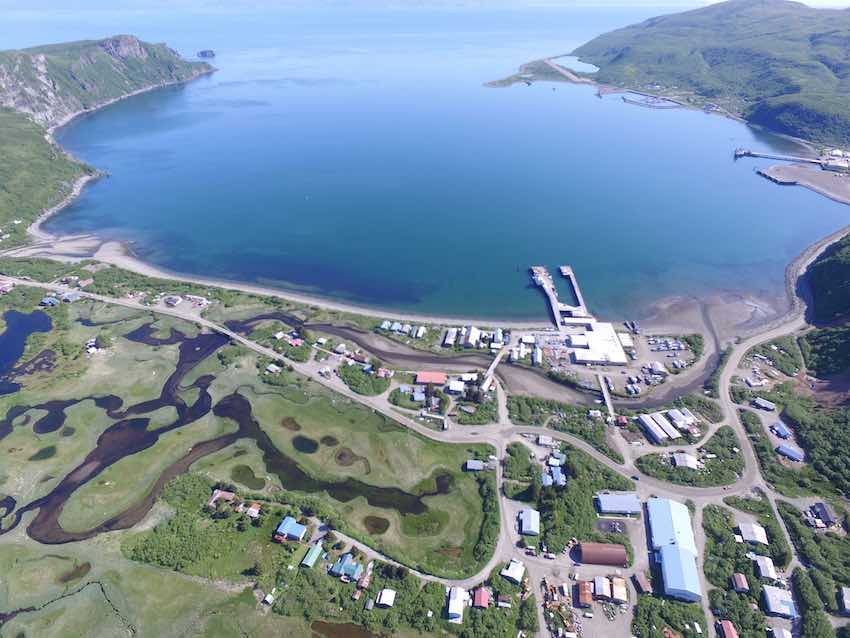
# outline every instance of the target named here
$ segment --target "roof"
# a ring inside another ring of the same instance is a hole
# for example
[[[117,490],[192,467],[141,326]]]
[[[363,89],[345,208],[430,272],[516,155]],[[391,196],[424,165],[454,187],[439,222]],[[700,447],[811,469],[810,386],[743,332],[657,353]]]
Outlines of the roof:
[[[560,467],[552,467],[550,470],[552,479],[556,485],[562,486],[566,485],[566,477],[563,471]]]
[[[750,588],[747,580],[745,575],[741,573],[734,573],[731,579],[733,588],[736,592],[748,592]]]
[[[540,535],[540,515],[538,511],[533,509],[523,509],[519,515],[519,529],[521,534],[526,535]]]
[[[841,609],[846,612],[850,610],[850,588],[842,586],[839,591],[839,600],[841,605]]]
[[[615,566],[623,566],[628,564],[628,559],[627,552],[624,546],[619,544],[584,542],[579,545],[580,558],[582,563]]]
[[[620,577],[611,577],[611,600],[618,602],[628,602],[628,588],[625,579]]]
[[[306,532],[306,528],[304,525],[297,523],[293,517],[287,516],[282,521],[276,529],[276,534],[287,538],[302,539]]]
[[[774,638],[793,638],[791,633],[788,629],[779,627],[770,627],[773,634]]]
[[[500,571],[500,575],[513,582],[518,584],[521,582],[525,572],[525,568],[523,562],[513,559]]]
[[[720,631],[722,638],[738,638],[738,634],[736,629],[734,625],[730,620],[724,620],[719,623]]]
[[[765,545],[769,545],[767,534],[765,528],[757,523],[741,523],[738,527],[742,538],[748,542],[761,544]]]
[[[416,374],[415,383],[420,384],[424,384],[445,385],[448,376],[444,373],[423,371]]]
[[[362,571],[362,565],[356,563],[354,557],[349,552],[339,557],[339,558],[330,569],[330,574],[334,576],[345,576],[353,580],[358,578]]]
[[[475,459],[470,459],[465,462],[465,469],[468,471],[479,471],[484,470],[485,465],[483,461]]]
[[[667,499],[651,498],[647,502],[647,509],[651,533],[651,542],[653,549],[658,549],[665,545],[675,544],[687,550],[695,556],[698,555],[690,519],[690,513],[684,504]]]
[[[605,513],[630,514],[639,514],[641,511],[641,503],[635,492],[623,493],[613,494],[597,493],[596,498],[597,506],[600,512]]]
[[[450,392],[457,393],[463,393],[466,387],[464,382],[459,380],[454,380],[449,382],[448,388]]]
[[[473,606],[479,608],[484,608],[488,607],[490,595],[487,589],[483,587],[479,587],[474,591],[473,602]]]
[[[766,556],[756,556],[754,560],[756,567],[757,574],[761,577],[771,580],[777,580],[777,574],[774,563],[770,557]]]
[[[803,460],[804,456],[801,451],[784,444],[777,447],[776,450],[777,453],[788,458],[793,461],[800,462]]]
[[[447,609],[447,613],[450,618],[461,618],[464,610],[466,598],[466,591],[460,587],[451,587],[448,592]]]
[[[577,586],[578,594],[578,606],[590,606],[592,603],[592,584],[588,581],[580,581]]]
[[[649,580],[644,572],[638,572],[633,575],[634,582],[637,589],[641,593],[652,593],[652,586]]]
[[[684,467],[695,470],[699,468],[697,457],[687,453],[674,453],[673,456],[674,465],[677,467]]]
[[[377,606],[386,607],[393,607],[396,596],[396,592],[391,589],[385,588],[380,591],[377,598],[376,603]]]
[[[772,424],[771,428],[777,436],[788,439],[792,434],[788,427],[780,420]]]
[[[669,544],[661,547],[659,551],[660,562],[665,594],[670,596],[687,600],[697,600],[701,598],[702,594],[699,575],[696,563],[696,554],[679,545]]]
[[[609,598],[611,591],[611,582],[609,578],[601,575],[594,577],[593,583],[594,587],[594,593],[596,597],[602,597]]]
[[[836,525],[837,521],[834,515],[828,506],[828,505],[823,502],[817,502],[811,507],[814,513],[822,522],[828,526]]]
[[[768,614],[790,618],[797,618],[797,613],[796,608],[790,591],[769,585],[765,585],[762,590],[765,607]]]
[[[317,560],[322,553],[322,547],[319,543],[311,546],[305,555],[300,564],[305,567],[312,568],[315,564]]]

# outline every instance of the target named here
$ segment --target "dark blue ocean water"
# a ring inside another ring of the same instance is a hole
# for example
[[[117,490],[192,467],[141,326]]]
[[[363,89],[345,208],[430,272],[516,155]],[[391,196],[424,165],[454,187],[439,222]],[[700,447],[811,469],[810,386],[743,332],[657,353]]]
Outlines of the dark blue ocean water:
[[[573,264],[593,311],[636,315],[655,299],[675,294],[698,295],[722,289],[780,295],[785,265],[810,243],[849,222],[850,210],[801,189],[778,187],[754,175],[755,161],[732,162],[734,147],[768,148],[782,144],[735,122],[698,112],[654,110],[626,105],[616,95],[598,100],[592,87],[549,84],[493,89],[483,83],[511,74],[523,61],[565,52],[598,33],[659,13],[659,9],[584,9],[300,9],[196,15],[176,12],[53,14],[36,23],[22,13],[0,29],[9,46],[126,32],[170,44],[188,55],[203,47],[216,49],[218,73],[186,85],[136,97],[79,120],[61,131],[57,139],[77,156],[111,173],[47,226],[56,232],[90,232],[131,241],[139,256],[169,270],[257,282],[375,306],[433,313],[517,318],[547,316],[542,297],[530,285],[527,269],[531,264]]]

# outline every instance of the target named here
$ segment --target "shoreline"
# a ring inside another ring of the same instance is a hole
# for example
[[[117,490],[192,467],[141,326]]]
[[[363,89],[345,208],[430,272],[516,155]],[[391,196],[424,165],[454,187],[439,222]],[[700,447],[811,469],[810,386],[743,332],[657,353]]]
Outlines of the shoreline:
[[[372,317],[382,317],[433,324],[452,325],[460,323],[472,323],[485,326],[501,326],[520,329],[552,329],[547,313],[541,312],[540,320],[508,319],[426,314],[363,305],[242,281],[232,281],[164,270],[135,256],[127,242],[105,240],[94,236],[58,236],[43,230],[43,223],[73,203],[89,183],[104,176],[101,171],[78,178],[69,194],[54,206],[44,210],[27,228],[27,234],[37,241],[2,253],[9,256],[40,256],[61,261],[71,261],[89,258],[116,266],[143,276],[233,290],[260,296],[269,296],[332,311]],[[799,314],[802,300],[796,294],[797,281],[806,267],[829,245],[850,231],[850,225],[837,231],[809,246],[785,268],[785,309],[773,307],[777,314],[752,322],[746,321],[728,329],[740,336],[761,331]],[[114,103],[161,88],[182,84],[217,71],[213,68],[198,73],[186,80],[157,84],[102,103],[95,107],[69,114],[47,129],[47,139],[64,153],[81,164],[55,140],[54,133],[80,116],[93,113]],[[662,327],[678,323],[662,309],[677,297],[658,298],[645,306],[648,325]],[[597,86],[601,92],[622,92],[630,90],[603,85],[588,78],[577,76],[568,69],[553,62],[554,57],[538,60],[572,83]],[[690,299],[697,306],[713,305],[710,300],[728,292],[717,291]],[[60,249],[64,242],[72,245],[66,253]],[[734,293],[745,297],[748,293],[741,291]],[[697,108],[683,103],[682,108]],[[519,68],[523,71],[532,62]]]

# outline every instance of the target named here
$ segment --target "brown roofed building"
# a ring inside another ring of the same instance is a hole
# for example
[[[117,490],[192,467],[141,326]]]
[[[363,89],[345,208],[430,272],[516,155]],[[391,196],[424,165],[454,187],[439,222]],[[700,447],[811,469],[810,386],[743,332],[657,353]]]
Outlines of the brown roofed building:
[[[749,585],[745,575],[741,573],[734,573],[731,579],[731,583],[735,592],[740,593],[746,593],[750,591]]]
[[[580,559],[582,563],[613,566],[624,567],[628,566],[628,556],[625,547],[619,544],[600,543],[585,542],[579,544]]]
[[[653,591],[652,586],[649,580],[643,572],[638,572],[634,574],[633,578],[636,589],[639,594],[651,594]]]
[[[588,607],[592,606],[593,596],[593,587],[591,581],[579,581],[577,584],[577,589],[576,606],[581,607]]]
[[[720,633],[723,638],[739,638],[738,632],[731,621],[727,620],[724,620],[719,623]]]

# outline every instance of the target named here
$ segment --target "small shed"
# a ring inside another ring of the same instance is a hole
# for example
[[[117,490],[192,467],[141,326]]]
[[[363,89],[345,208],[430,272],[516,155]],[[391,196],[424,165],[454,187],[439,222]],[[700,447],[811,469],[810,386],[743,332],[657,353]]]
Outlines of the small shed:
[[[396,591],[388,588],[383,588],[379,593],[375,604],[379,607],[385,608],[389,608],[393,607],[395,601],[396,595]]]
[[[490,595],[488,590],[484,587],[479,587],[474,591],[473,600],[473,605],[475,608],[484,609],[489,606]]]

